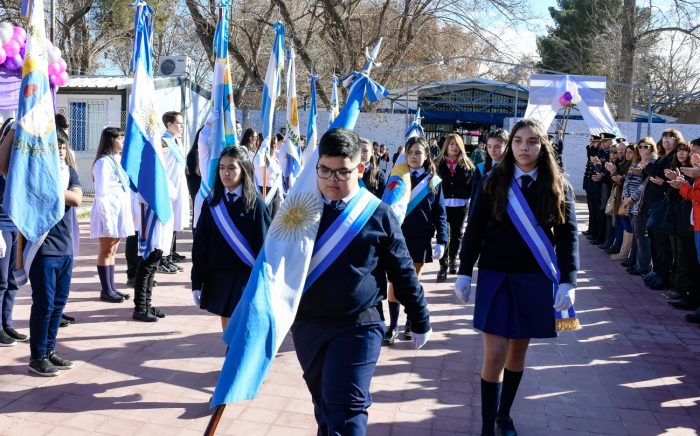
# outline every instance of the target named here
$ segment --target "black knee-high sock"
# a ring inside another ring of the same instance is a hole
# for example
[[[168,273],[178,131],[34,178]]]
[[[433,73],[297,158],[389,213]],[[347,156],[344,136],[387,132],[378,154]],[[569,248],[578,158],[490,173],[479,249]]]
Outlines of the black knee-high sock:
[[[392,328],[396,328],[398,324],[398,320],[400,308],[400,303],[396,302],[390,302],[388,303],[389,309],[390,323],[389,327]]]
[[[495,436],[495,424],[499,399],[501,395],[502,382],[489,382],[481,378],[481,385],[482,419],[482,436]]]
[[[102,288],[102,292],[104,292],[111,293],[111,289],[109,281],[108,276],[107,266],[101,266],[97,265],[97,270],[100,282]]]
[[[511,371],[506,368],[504,371],[503,387],[498,410],[498,419],[506,419],[510,418],[510,411],[516,395],[524,371],[518,372]]]
[[[108,284],[110,288],[113,292],[116,292],[117,290],[114,284],[114,265],[107,265],[109,266],[105,266],[107,273],[106,277],[107,277]]]

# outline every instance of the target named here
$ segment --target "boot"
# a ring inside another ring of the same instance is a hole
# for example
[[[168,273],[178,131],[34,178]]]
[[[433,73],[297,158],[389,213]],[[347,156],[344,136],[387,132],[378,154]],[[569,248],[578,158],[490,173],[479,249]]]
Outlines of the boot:
[[[618,254],[611,255],[611,259],[615,261],[623,261],[627,260],[628,256],[633,244],[634,240],[634,234],[630,232],[624,232],[623,237],[621,248]]]
[[[457,274],[458,266],[456,261],[457,260],[453,258],[449,260],[449,274]]]
[[[437,276],[436,282],[440,283],[441,282],[445,282],[447,278],[447,265],[440,265],[440,268],[438,273]]]

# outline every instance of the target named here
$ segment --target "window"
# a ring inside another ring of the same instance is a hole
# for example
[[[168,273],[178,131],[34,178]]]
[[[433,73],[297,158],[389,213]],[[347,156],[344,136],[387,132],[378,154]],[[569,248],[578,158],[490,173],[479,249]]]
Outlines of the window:
[[[70,101],[68,121],[70,128],[70,134],[71,146],[74,151],[96,151],[100,138],[101,133],[106,124],[106,101],[102,100],[94,100],[92,101]]]

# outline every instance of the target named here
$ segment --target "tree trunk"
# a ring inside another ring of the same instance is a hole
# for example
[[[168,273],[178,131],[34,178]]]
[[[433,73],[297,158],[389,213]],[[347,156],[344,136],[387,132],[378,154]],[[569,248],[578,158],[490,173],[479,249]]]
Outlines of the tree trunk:
[[[622,16],[621,49],[620,57],[621,73],[621,82],[628,84],[634,83],[634,66],[635,54],[637,46],[637,38],[635,34],[635,0],[624,0]],[[631,121],[631,109],[633,97],[633,88],[628,86],[623,86],[620,90],[617,103],[617,117],[618,121]]]

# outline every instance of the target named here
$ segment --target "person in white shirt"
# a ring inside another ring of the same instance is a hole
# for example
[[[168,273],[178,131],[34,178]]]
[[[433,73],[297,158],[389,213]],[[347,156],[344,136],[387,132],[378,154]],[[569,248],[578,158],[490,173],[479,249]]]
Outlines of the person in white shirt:
[[[117,290],[114,283],[114,268],[118,246],[120,239],[134,234],[131,206],[129,180],[127,175],[120,163],[124,137],[124,132],[121,128],[113,127],[108,127],[103,130],[92,170],[95,188],[95,199],[92,206],[90,229],[90,239],[99,239],[99,248],[97,260],[97,269],[101,285],[100,299],[109,302],[120,303],[129,298],[129,294],[123,293]]]
[[[268,209],[273,219],[281,203],[282,195],[282,170],[281,165],[277,156],[278,144],[281,144],[283,139],[278,138],[282,135],[272,135],[270,141],[270,156],[269,160],[265,159],[265,164],[263,165],[263,157],[256,155],[253,161],[255,168],[255,179],[260,193],[268,207]],[[263,181],[266,180],[264,190],[266,195],[263,195]]]
[[[189,225],[190,215],[190,200],[186,177],[186,159],[187,151],[182,139],[184,128],[183,116],[178,112],[170,111],[162,115],[162,120],[167,130],[162,137],[163,156],[169,181],[173,190],[171,194],[173,211],[173,225],[174,231],[171,251],[161,260],[161,269],[167,269],[171,272],[183,271],[184,269],[175,263],[180,262],[186,258],[176,252],[176,233],[183,230]]]

